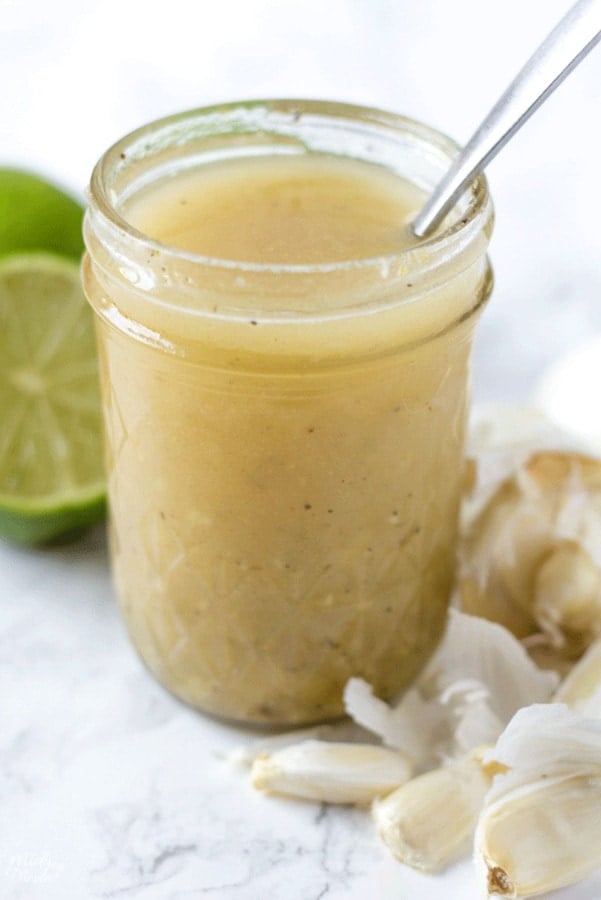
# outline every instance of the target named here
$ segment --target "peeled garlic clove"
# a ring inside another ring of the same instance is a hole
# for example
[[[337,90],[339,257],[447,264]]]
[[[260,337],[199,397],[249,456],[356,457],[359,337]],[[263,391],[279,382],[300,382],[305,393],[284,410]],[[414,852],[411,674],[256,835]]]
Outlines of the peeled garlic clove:
[[[324,802],[343,804],[365,804],[382,795],[389,793],[411,777],[411,764],[408,758],[396,751],[377,746],[308,740],[273,753],[262,755],[252,765],[251,778],[254,787],[265,792]]]
[[[409,781],[383,799],[374,802],[373,815],[379,835],[395,857],[409,866],[427,872],[438,871],[469,847],[490,780],[475,759],[467,758],[461,762],[433,770]]]
[[[601,716],[601,640],[598,640],[591,646],[563,681],[554,696],[554,702],[565,703],[571,708],[590,716]]]
[[[577,541],[564,540],[548,552],[539,565],[535,573],[533,611],[536,619],[554,647],[561,648],[567,643],[572,653],[579,654],[601,633],[601,569],[594,563],[589,554]]]
[[[509,794],[485,809],[480,820],[476,836],[476,854],[489,895],[509,897],[531,897],[552,891],[580,880],[601,866],[601,777],[576,775],[540,780]]]

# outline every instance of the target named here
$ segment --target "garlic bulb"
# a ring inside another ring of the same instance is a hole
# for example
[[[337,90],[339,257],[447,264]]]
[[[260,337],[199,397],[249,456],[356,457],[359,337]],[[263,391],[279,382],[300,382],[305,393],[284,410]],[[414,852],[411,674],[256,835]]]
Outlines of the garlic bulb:
[[[560,703],[534,706],[518,711],[493,749],[484,755],[484,764],[499,766],[500,773],[495,776],[478,823],[475,840],[475,857],[481,880],[490,895],[514,898],[536,896],[576,882],[601,866],[601,720],[583,718]]]
[[[280,750],[272,754],[263,754],[254,761],[251,772],[251,778],[254,787],[265,792],[324,802],[343,804],[366,804],[379,796],[387,794],[408,780],[412,775],[411,762],[400,753],[380,746],[307,740]]]
[[[490,784],[490,778],[477,760],[467,756],[462,761],[430,771],[409,781],[384,798],[374,802],[373,816],[380,837],[398,860],[417,869],[427,872],[438,871],[467,849],[473,838],[474,831],[485,796]]]
[[[560,651],[568,658],[577,658],[601,632],[601,461],[580,455],[560,452],[542,452],[534,455],[499,486],[482,511],[472,522],[461,542],[458,584],[461,604],[465,611],[500,623],[520,638],[535,638]]]

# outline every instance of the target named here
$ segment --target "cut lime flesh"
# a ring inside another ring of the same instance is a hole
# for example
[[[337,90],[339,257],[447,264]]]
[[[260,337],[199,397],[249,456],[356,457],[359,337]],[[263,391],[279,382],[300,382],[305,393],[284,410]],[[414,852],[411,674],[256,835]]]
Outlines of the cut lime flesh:
[[[105,505],[105,482],[102,461],[102,429],[93,315],[83,296],[77,263],[51,254],[24,254],[0,259],[0,535],[22,543],[41,543],[103,518]]]

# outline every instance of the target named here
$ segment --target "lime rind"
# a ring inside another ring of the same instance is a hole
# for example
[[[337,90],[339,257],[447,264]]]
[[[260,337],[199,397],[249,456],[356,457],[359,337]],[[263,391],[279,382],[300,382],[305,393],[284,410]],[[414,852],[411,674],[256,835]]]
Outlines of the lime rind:
[[[97,494],[72,499],[72,503],[61,501],[61,505],[35,508],[13,507],[4,504],[3,499],[0,495],[0,536],[9,541],[23,545],[35,546],[45,544],[66,536],[78,536],[81,530],[104,520],[107,507],[105,491],[103,487]]]

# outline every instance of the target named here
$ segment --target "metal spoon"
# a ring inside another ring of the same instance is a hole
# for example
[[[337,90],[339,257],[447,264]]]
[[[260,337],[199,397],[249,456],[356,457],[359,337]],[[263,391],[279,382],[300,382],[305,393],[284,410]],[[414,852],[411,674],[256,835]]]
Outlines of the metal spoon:
[[[413,222],[411,227],[417,237],[425,237],[436,228],[453,206],[467,185],[495,156],[536,110],[601,39],[601,0],[578,0],[539,47],[514,79],[460,153]]]

